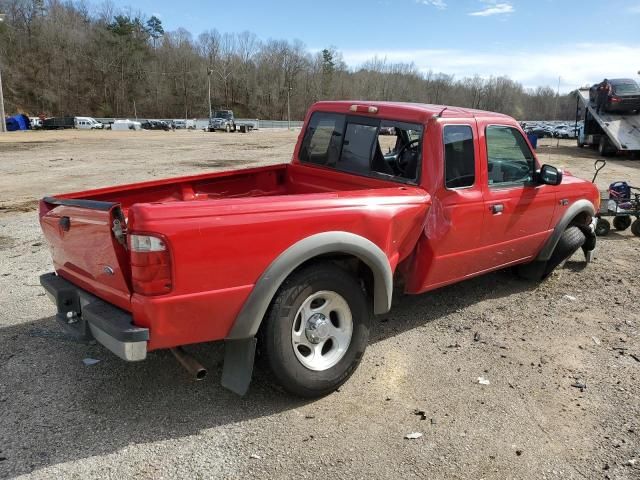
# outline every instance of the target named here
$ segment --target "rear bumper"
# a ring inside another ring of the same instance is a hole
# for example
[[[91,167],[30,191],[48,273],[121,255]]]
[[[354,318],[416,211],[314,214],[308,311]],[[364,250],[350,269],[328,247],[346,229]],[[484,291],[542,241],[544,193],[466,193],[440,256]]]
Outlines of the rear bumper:
[[[53,273],[49,273],[40,276],[40,282],[49,297],[56,306],[58,311],[56,317],[65,330],[79,340],[95,340],[121,358],[128,361],[139,361],[146,358],[149,329],[135,326],[131,314],[100,299]]]

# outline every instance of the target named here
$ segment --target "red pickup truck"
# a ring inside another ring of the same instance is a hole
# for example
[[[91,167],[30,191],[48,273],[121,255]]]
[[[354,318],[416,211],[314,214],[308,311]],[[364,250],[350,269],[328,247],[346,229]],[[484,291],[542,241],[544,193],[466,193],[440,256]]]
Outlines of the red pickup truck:
[[[222,385],[242,395],[249,388],[257,346],[259,362],[271,369],[275,380],[288,391],[301,396],[321,396],[334,390],[354,372],[367,346],[370,318],[389,311],[395,282],[408,294],[418,294],[498,269],[513,267],[522,277],[541,279],[581,247],[588,261],[595,247],[594,215],[600,205],[596,187],[546,164],[541,166],[516,120],[504,115],[454,107],[403,103],[334,101],[315,103],[308,113],[290,164],[206,174],[44,197],[40,203],[40,223],[52,253],[55,272],[41,276],[41,283],[56,305],[60,323],[80,339],[95,340],[128,362],[143,360],[151,350],[171,348],[181,361],[200,377],[205,371],[180,346],[201,342],[225,341]]]

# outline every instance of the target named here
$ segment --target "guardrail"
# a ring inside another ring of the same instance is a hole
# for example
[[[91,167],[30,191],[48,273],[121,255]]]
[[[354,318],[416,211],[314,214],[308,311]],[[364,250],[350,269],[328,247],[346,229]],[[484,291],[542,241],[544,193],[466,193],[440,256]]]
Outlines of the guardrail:
[[[237,118],[235,123],[253,124],[253,128],[256,129],[288,128],[289,122],[285,120],[267,120],[243,118]],[[194,119],[186,119],[191,121],[195,120],[195,129],[203,129],[207,127],[209,122],[208,118],[198,118]],[[93,117],[99,122],[106,124],[110,124],[117,120],[134,120],[131,118]],[[147,120],[159,120],[167,122],[171,122],[175,120],[184,120],[181,119],[143,118],[139,118],[135,121],[143,122]],[[291,121],[290,124],[291,128],[301,128],[304,122],[300,121]]]

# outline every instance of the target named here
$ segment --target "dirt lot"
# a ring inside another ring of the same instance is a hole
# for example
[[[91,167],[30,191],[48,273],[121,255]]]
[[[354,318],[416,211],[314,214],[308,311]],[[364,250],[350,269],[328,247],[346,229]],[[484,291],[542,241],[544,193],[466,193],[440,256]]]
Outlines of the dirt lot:
[[[340,391],[316,402],[294,399],[269,386],[259,368],[248,396],[240,399],[220,387],[222,348],[210,343],[190,348],[211,371],[206,382],[192,383],[168,352],[153,352],[145,362],[127,365],[100,347],[77,344],[61,333],[53,318],[54,309],[38,285],[38,275],[52,269],[37,223],[35,201],[41,195],[159,177],[289,160],[297,133],[263,131],[245,135],[207,134],[200,132],[37,132],[0,136],[0,473],[1,478],[23,475],[32,478],[472,478],[589,478],[640,479],[640,296],[639,277],[640,240],[625,231],[600,240],[597,260],[585,268],[579,254],[541,285],[517,280],[505,270],[418,297],[395,296],[393,312],[376,320],[369,349],[358,371]],[[538,150],[541,160],[590,179],[595,155],[568,142],[546,142]],[[613,160],[599,178],[601,187],[617,179],[640,184],[640,162]],[[409,432],[424,433],[418,440],[404,439]],[[93,366],[83,364],[85,357],[101,360]],[[489,386],[477,383],[481,375],[490,381]]]

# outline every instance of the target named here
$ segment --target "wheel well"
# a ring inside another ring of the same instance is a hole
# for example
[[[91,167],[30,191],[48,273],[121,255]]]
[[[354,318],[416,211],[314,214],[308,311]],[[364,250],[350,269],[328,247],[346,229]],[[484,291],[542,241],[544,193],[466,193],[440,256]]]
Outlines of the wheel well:
[[[373,302],[374,288],[374,275],[371,267],[355,255],[339,253],[330,253],[317,256],[307,260],[294,269],[290,275],[302,269],[314,264],[328,262],[332,263],[349,272],[355,277],[360,280],[368,298]]]
[[[579,213],[571,220],[567,226],[567,228],[570,226],[582,226],[580,227],[587,226],[591,222],[592,216],[586,211],[584,211]]]
[[[331,253],[329,254],[324,254],[308,259],[296,267],[287,277],[282,283],[286,282],[287,279],[299,271],[315,264],[327,263],[331,263],[353,274],[355,278],[359,279],[369,301],[373,304],[374,292],[374,275],[372,269],[363,261],[355,255],[339,253]],[[270,309],[277,292],[270,300],[270,305],[260,322],[259,332],[263,330],[264,320],[269,314]],[[256,336],[261,339],[261,333]],[[278,286],[278,290],[281,288],[282,284]]]

